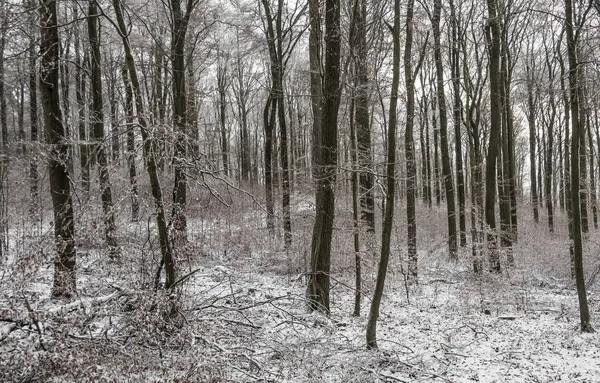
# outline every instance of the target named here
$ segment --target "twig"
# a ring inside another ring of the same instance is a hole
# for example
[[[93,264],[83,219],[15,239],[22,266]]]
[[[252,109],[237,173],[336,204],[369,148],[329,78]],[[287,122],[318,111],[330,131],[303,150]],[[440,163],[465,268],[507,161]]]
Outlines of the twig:
[[[29,314],[29,316],[37,331],[40,337],[40,344],[41,348],[45,351],[47,351],[43,343],[43,334],[36,315],[28,301],[28,300],[25,296],[24,298],[24,302]]]

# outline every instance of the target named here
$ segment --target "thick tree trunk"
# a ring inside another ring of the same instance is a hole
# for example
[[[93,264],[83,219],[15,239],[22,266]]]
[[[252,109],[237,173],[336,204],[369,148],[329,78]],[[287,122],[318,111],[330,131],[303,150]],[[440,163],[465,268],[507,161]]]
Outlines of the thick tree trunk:
[[[313,176],[317,177],[315,173],[320,162],[319,157],[321,150],[321,141],[322,109],[323,105],[322,101],[323,91],[321,61],[321,27],[320,4],[319,0],[308,0],[310,25],[309,32],[309,50],[310,72],[311,104],[313,116],[312,123],[312,158]]]
[[[572,133],[571,148],[571,196],[572,206],[573,228],[574,265],[577,290],[579,300],[581,332],[593,332],[594,330],[590,322],[591,320],[588,306],[583,263],[582,232],[580,197],[580,168],[580,131],[579,88],[578,79],[579,73],[576,50],[577,50],[577,39],[575,35],[573,21],[573,9],[571,0],[565,0],[567,49],[569,66],[568,76],[569,80],[569,86]]]
[[[341,48],[340,25],[340,0],[326,0],[325,6],[326,42],[325,62],[324,103],[322,119],[320,163],[316,166],[320,168],[317,180],[316,203],[316,215],[312,239],[311,252],[311,273],[307,291],[308,300],[310,309],[323,311],[329,313],[330,309],[329,291],[330,285],[331,252],[331,243],[333,231],[333,223],[335,207],[335,194],[337,163],[337,134],[338,112],[340,100],[340,52]]]
[[[76,261],[75,233],[73,207],[70,182],[70,178],[67,162],[69,147],[63,123],[59,91],[59,54],[58,49],[59,43],[56,4],[56,0],[44,0],[39,8],[41,27],[41,49],[40,86],[43,108],[46,142],[49,146],[48,166],[50,186],[54,215],[54,231],[57,255],[54,261],[54,280],[52,290],[52,297],[70,297],[76,292],[76,277],[75,273]]]
[[[175,177],[173,191],[172,224],[174,231],[173,236],[174,244],[181,246],[187,242],[187,220],[185,211],[187,203],[187,165],[188,161],[187,154],[187,101],[185,57],[185,44],[188,25],[188,21],[196,1],[188,0],[182,4],[181,0],[170,0],[170,8],[173,22],[172,29],[171,49],[172,57],[172,67],[173,115],[176,138],[174,148],[174,163]],[[184,11],[181,6],[185,5]]]
[[[487,0],[487,4],[489,17],[486,27],[486,36],[489,54],[489,72],[491,115],[491,125],[487,157],[486,160],[486,178],[485,215],[488,232],[487,236],[490,268],[494,273],[501,273],[501,268],[497,243],[495,216],[496,172],[496,166],[501,129],[502,119],[501,113],[502,109],[500,87],[501,87],[500,70],[500,30],[497,12],[497,0]]]

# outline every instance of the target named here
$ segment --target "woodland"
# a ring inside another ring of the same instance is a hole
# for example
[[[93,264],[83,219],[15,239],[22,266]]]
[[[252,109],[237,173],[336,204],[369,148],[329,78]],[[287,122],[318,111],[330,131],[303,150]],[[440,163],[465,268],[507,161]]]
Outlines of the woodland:
[[[597,277],[600,272],[599,190],[600,176],[600,0],[0,0],[0,382],[600,382],[600,338],[593,327],[600,311]]]

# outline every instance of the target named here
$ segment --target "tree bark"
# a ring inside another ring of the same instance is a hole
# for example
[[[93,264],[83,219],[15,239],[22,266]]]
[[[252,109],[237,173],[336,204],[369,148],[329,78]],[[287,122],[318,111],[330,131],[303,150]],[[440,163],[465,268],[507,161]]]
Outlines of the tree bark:
[[[389,260],[394,211],[395,191],[396,140],[397,112],[398,91],[400,76],[400,0],[394,0],[393,47],[393,73],[389,112],[389,123],[387,144],[387,185],[385,205],[385,214],[382,233],[381,255],[379,263],[375,289],[370,309],[366,331],[366,343],[368,349],[377,348],[377,323],[379,315],[379,310],[383,293]]]
[[[316,214],[311,247],[311,274],[307,290],[309,309],[330,312],[330,301],[329,297],[331,258],[331,243],[333,231],[333,223],[335,207],[335,191],[337,164],[337,134],[338,112],[341,92],[340,83],[340,53],[341,49],[340,26],[340,0],[326,0],[325,7],[325,22],[326,28],[325,41],[324,102],[322,119],[320,163],[317,165],[320,169],[317,180],[316,201]]]
[[[501,111],[502,110],[500,89],[501,85],[500,76],[500,33],[499,22],[497,14],[497,0],[487,0],[487,5],[489,17],[486,27],[486,38],[488,46],[489,56],[489,69],[491,124],[488,151],[486,161],[486,178],[485,215],[488,231],[487,238],[488,244],[490,270],[496,273],[501,273],[501,268],[497,244],[495,216],[496,174],[496,165],[502,120]]]
[[[175,177],[173,191],[172,224],[174,231],[173,236],[174,244],[182,246],[187,242],[187,220],[185,211],[187,203],[187,165],[188,161],[187,138],[187,101],[185,55],[186,41],[189,19],[197,1],[193,0],[187,0],[182,4],[182,0],[170,0],[170,9],[173,22],[171,44],[172,66],[173,115],[176,138],[174,148],[174,163]]]
[[[41,27],[41,47],[40,87],[42,99],[46,142],[49,146],[48,169],[54,216],[54,232],[57,255],[54,261],[54,278],[51,296],[56,297],[70,297],[76,292],[76,277],[75,273],[76,261],[75,232],[73,206],[71,191],[69,170],[67,164],[69,149],[60,106],[59,83],[59,54],[58,49],[59,43],[56,4],[56,0],[44,0],[39,7]]]
[[[172,253],[171,245],[165,217],[162,189],[159,181],[156,160],[156,146],[153,138],[149,132],[144,110],[145,110],[136,68],[132,52],[122,11],[120,0],[113,0],[113,5],[118,25],[118,31],[122,38],[125,54],[126,62],[130,78],[136,106],[138,120],[143,141],[144,141],[144,153],[147,172],[149,176],[152,195],[154,200],[161,253],[161,266],[164,265],[166,277],[165,288],[169,289],[175,281],[175,262]]]
[[[32,32],[29,42],[30,45],[28,54],[29,58],[29,108],[30,130],[30,139],[32,147],[32,152],[30,157],[29,168],[30,204],[29,214],[32,219],[36,218],[39,212],[39,192],[38,185],[39,181],[38,167],[37,151],[35,147],[39,140],[38,129],[39,131],[37,92],[38,87],[37,82],[36,61],[37,63],[36,42],[37,40],[34,33]],[[28,4],[30,15],[30,27],[35,31],[36,21],[34,9],[37,3],[33,0],[28,0]]]
[[[573,16],[573,8],[571,0],[565,0],[565,12],[566,18],[565,22],[567,42],[567,48],[569,67],[568,72],[572,134],[571,147],[571,196],[573,225],[574,266],[580,313],[580,324],[582,332],[593,332],[589,310],[588,306],[583,264],[583,258],[580,195],[579,191],[580,187],[580,163],[579,159],[580,151],[580,133],[579,86],[578,82],[579,70],[576,51],[577,49],[577,36],[580,29],[578,27],[576,32],[574,31]]]
[[[539,215],[538,204],[536,166],[535,158],[536,148],[536,141],[537,137],[536,132],[536,107],[534,99],[534,77],[533,68],[531,68],[529,60],[527,60],[526,64],[527,102],[528,106],[527,115],[529,130],[529,148],[530,170],[530,182],[531,184],[530,189],[533,208],[533,214],[535,223],[539,223]]]
[[[450,162],[447,123],[446,105],[444,88],[443,67],[441,51],[441,36],[440,29],[441,7],[441,0],[434,0],[434,6],[432,22],[433,26],[434,44],[434,56],[436,69],[437,87],[437,97],[439,109],[440,131],[440,137],[443,179],[446,196],[448,236],[448,246],[450,258],[454,260],[457,259],[457,247],[456,212],[451,164]]]
[[[88,6],[88,13],[87,17],[90,48],[92,107],[90,113],[92,120],[95,143],[95,154],[99,167],[99,181],[102,205],[105,236],[109,252],[109,256],[113,259],[119,258],[121,254],[115,235],[116,227],[115,223],[114,210],[108,165],[108,161],[105,144],[104,119],[102,88],[101,58],[100,47],[98,17],[98,11],[96,0],[90,0]]]
[[[461,72],[460,67],[459,36],[459,27],[454,2],[450,0],[452,41],[451,50],[451,58],[453,94],[453,116],[455,147],[455,155],[457,186],[459,217],[459,228],[460,246],[465,247],[467,243],[466,224],[465,208],[466,206],[465,185],[462,156],[461,116],[462,110],[460,90],[460,82]]]

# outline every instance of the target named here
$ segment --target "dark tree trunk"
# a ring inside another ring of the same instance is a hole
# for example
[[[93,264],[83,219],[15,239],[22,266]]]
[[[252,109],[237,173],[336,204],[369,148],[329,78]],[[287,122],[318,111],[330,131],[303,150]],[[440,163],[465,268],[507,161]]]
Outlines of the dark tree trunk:
[[[273,135],[276,109],[277,105],[270,92],[263,111],[263,119],[265,136],[264,141],[264,157],[265,179],[266,208],[267,212],[267,227],[270,233],[274,234],[275,225],[274,212],[273,189],[273,161],[272,157],[273,145]]]
[[[449,254],[451,259],[457,259],[456,208],[455,206],[454,189],[452,175],[452,171],[449,153],[449,149],[447,125],[447,118],[444,85],[442,56],[441,53],[441,35],[440,30],[441,4],[441,0],[435,0],[432,22],[433,26],[434,44],[434,54],[436,70],[437,86],[437,97],[439,108],[441,150],[443,179],[446,197],[448,234],[448,242]]]
[[[580,153],[579,158],[580,184],[579,188],[580,192],[580,203],[581,229],[582,233],[587,234],[589,231],[589,225],[587,203],[588,192],[587,177],[587,173],[586,138],[586,133],[587,127],[585,121],[586,121],[587,109],[585,103],[585,99],[583,85],[579,85],[577,90],[578,92],[578,104],[579,114],[578,119],[579,135],[579,143]],[[581,69],[578,66],[577,71],[578,79],[578,84],[583,82],[581,81],[582,77]]]
[[[128,71],[125,65],[122,70],[122,75],[125,91],[125,106],[126,116],[127,138],[126,148],[127,152],[127,161],[130,186],[131,212],[131,218],[132,222],[137,222],[139,219],[139,207],[138,194],[135,146],[134,119],[134,104],[133,93],[128,76],[129,76]]]
[[[149,132],[144,110],[145,110],[136,68],[134,59],[128,37],[126,32],[127,30],[122,11],[120,0],[113,0],[113,5],[118,25],[119,33],[121,34],[125,53],[125,57],[133,91],[137,114],[141,133],[144,144],[144,152],[146,167],[150,180],[151,190],[155,205],[157,226],[161,251],[161,266],[164,265],[166,275],[165,288],[169,289],[175,282],[175,262],[173,256],[165,217],[164,204],[162,193],[162,189],[159,180],[156,159],[156,146],[153,138]],[[156,280],[154,286],[158,288],[158,280]]]
[[[309,308],[313,310],[319,310],[329,313],[330,309],[329,291],[330,283],[331,253],[331,244],[333,229],[337,164],[337,127],[341,88],[340,87],[340,0],[326,0],[325,7],[325,22],[326,28],[325,41],[324,102],[322,120],[320,162],[317,180],[316,203],[316,215],[312,239],[311,252],[311,274],[307,290]]]
[[[66,160],[69,154],[69,147],[63,123],[59,91],[59,54],[58,49],[59,43],[56,4],[56,0],[44,0],[39,7],[41,27],[41,50],[40,87],[42,99],[46,142],[49,146],[48,166],[50,186],[54,215],[54,231],[57,255],[54,259],[54,280],[52,290],[52,297],[71,297],[76,291],[76,277],[75,273],[76,261],[75,233],[73,207],[69,172]]]
[[[593,332],[587,299],[587,295],[585,282],[583,260],[581,216],[580,195],[579,191],[580,187],[580,163],[579,159],[580,151],[580,124],[579,95],[580,95],[578,82],[579,70],[576,51],[577,49],[577,37],[580,30],[574,31],[573,18],[573,9],[571,0],[565,0],[565,9],[566,19],[565,23],[566,31],[569,68],[568,72],[572,131],[571,152],[571,199],[572,203],[574,263],[575,275],[580,311],[580,323],[582,332]]]
[[[173,238],[175,245],[184,245],[187,241],[187,220],[185,211],[187,203],[187,130],[187,114],[185,52],[186,44],[185,44],[189,18],[197,1],[193,0],[182,1],[178,0],[170,0],[170,7],[173,23],[171,45],[172,63],[173,115],[176,138],[174,148],[174,163],[175,177],[173,191],[172,224],[174,231]]]
[[[452,41],[451,52],[451,58],[453,94],[453,117],[455,145],[455,156],[458,199],[460,246],[465,247],[467,243],[466,224],[465,207],[466,207],[465,184],[462,157],[461,114],[462,108],[461,102],[460,87],[461,70],[460,69],[460,56],[458,36],[459,29],[457,17],[453,1],[450,1]]]
[[[114,210],[106,149],[105,145],[104,118],[102,88],[101,60],[98,19],[98,8],[95,0],[90,0],[88,7],[88,31],[90,47],[92,107],[90,113],[92,121],[95,144],[95,154],[99,167],[99,181],[102,202],[105,237],[108,247],[110,258],[119,258],[121,254],[116,240],[115,233],[116,228],[115,223]]]
[[[30,130],[30,137],[32,148],[29,165],[30,203],[30,207],[29,214],[32,219],[36,217],[39,211],[38,166],[38,162],[36,154],[37,150],[36,146],[39,140],[38,133],[39,128],[38,123],[37,82],[36,64],[37,60],[36,45],[36,38],[33,31],[29,42],[30,46],[28,54],[29,56],[29,108]],[[35,30],[36,21],[34,8],[36,3],[34,0],[29,0],[28,3],[30,15],[30,24],[32,31]]]
[[[441,203],[441,193],[440,182],[441,174],[439,158],[439,131],[437,125],[437,97],[435,96],[431,99],[432,105],[432,125],[434,140],[434,185],[435,183],[434,189],[436,201],[436,206],[440,207]],[[435,84],[432,84],[432,88],[436,89],[435,88]]]
[[[486,178],[485,215],[488,232],[487,236],[490,268],[494,273],[501,273],[501,268],[497,243],[495,216],[496,172],[496,164],[498,156],[498,147],[500,143],[500,138],[502,119],[501,113],[502,109],[501,101],[500,56],[500,28],[498,23],[497,8],[497,0],[487,0],[487,4],[489,17],[486,27],[486,38],[488,46],[489,56],[489,70],[491,125],[487,157],[486,160]]]
[[[313,176],[316,176],[315,171],[320,162],[319,157],[321,150],[321,141],[322,109],[323,105],[322,101],[323,91],[321,61],[321,27],[320,4],[319,0],[308,0],[310,25],[309,32],[309,49],[310,71],[311,103],[313,116],[312,131],[313,146],[312,147],[312,158]]]
[[[359,180],[358,157],[358,149],[355,125],[356,116],[355,111],[355,101],[353,97],[350,107],[350,128],[351,144],[352,166],[352,198],[353,220],[353,226],[354,230],[353,235],[353,239],[355,259],[355,295],[353,316],[357,317],[360,316],[361,302],[361,265],[360,242],[359,227],[360,229],[359,194]]]
[[[226,124],[226,94],[228,85],[227,80],[227,62],[218,64],[217,75],[217,87],[219,98],[219,120],[220,128],[221,150],[223,173],[226,177],[229,176],[228,143],[228,132]]]
[[[85,98],[86,92],[86,79],[85,77],[87,70],[83,70],[87,67],[88,59],[87,49],[82,61],[80,44],[79,27],[75,28],[75,42],[74,46],[75,52],[75,88],[76,100],[78,108],[78,126],[79,150],[80,154],[79,159],[81,175],[81,186],[84,192],[84,198],[88,199],[90,191],[90,148],[88,142],[86,121],[88,117],[86,109],[86,102]],[[74,17],[78,18],[78,6],[73,7]]]
[[[533,70],[530,66],[527,60],[526,70],[527,82],[527,99],[528,105],[527,116],[529,128],[529,149],[530,169],[531,195],[533,210],[534,222],[539,223],[538,197],[537,192],[537,183],[535,155],[536,151],[536,141],[537,137],[536,132],[536,106],[534,100],[534,75]]]
[[[360,196],[361,215],[361,219],[366,225],[369,232],[374,233],[375,229],[375,206],[373,189],[374,185],[373,166],[371,148],[371,132],[369,110],[369,83],[368,74],[369,56],[368,58],[366,7],[368,3],[364,0],[357,0],[359,4],[355,22],[356,34],[356,77],[357,81],[356,88],[356,124],[358,151],[358,157],[360,172],[359,180],[360,184],[359,192]]]
[[[384,288],[390,252],[394,211],[395,191],[396,140],[397,112],[398,91],[400,76],[400,0],[394,0],[393,48],[393,72],[391,93],[390,97],[389,122],[387,145],[387,184],[385,208],[385,214],[382,233],[382,243],[381,252],[375,289],[370,309],[366,332],[366,344],[369,349],[377,348],[377,324],[379,313],[379,309]],[[409,5],[413,4],[413,0],[409,0]]]
[[[597,200],[596,188],[595,173],[595,165],[594,146],[592,138],[590,118],[588,113],[587,124],[587,133],[589,145],[589,161],[590,183],[590,198],[592,213],[592,217],[593,221],[594,229],[598,229],[598,223]]]

